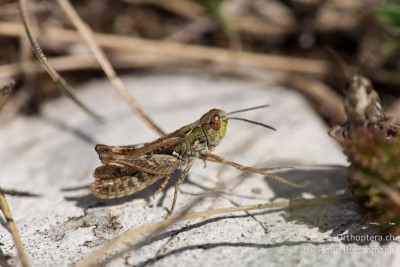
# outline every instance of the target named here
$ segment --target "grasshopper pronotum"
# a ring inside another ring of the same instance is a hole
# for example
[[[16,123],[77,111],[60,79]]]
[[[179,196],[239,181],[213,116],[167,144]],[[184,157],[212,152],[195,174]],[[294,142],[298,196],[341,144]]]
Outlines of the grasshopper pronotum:
[[[200,157],[201,155],[210,157],[218,161],[228,163],[221,158],[210,153],[221,142],[225,135],[227,128],[228,120],[240,120],[259,125],[274,130],[271,126],[245,119],[228,116],[236,113],[266,107],[267,105],[241,110],[228,113],[219,109],[213,109],[204,114],[200,119],[160,138],[150,143],[124,146],[108,146],[100,144],[96,145],[96,150],[103,165],[95,169],[94,174],[95,180],[90,187],[92,192],[97,198],[109,199],[121,197],[140,191],[164,177],[165,179],[161,186],[155,193],[156,194],[162,190],[167,184],[173,172],[182,166],[186,166],[179,178],[175,186],[174,198],[170,209],[167,215],[171,215],[174,209],[177,197],[178,188],[186,177],[195,159]],[[250,167],[246,167],[235,163],[229,164],[241,170],[247,170],[263,174],[291,185],[295,185],[283,179],[283,178],[266,173],[267,169],[257,169]]]

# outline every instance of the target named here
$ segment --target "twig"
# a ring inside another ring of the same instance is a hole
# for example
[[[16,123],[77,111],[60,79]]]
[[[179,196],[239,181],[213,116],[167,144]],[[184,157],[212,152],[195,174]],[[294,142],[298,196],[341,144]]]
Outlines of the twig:
[[[169,219],[167,224],[161,224],[152,229],[150,232],[151,235],[143,240],[133,245],[127,245],[126,249],[123,250],[117,253],[106,259],[105,260],[105,261],[101,263],[106,265],[106,264],[119,256],[127,251],[137,249],[148,244],[150,244],[155,241],[155,238],[157,238],[157,234],[161,233],[161,232],[169,226],[179,221],[181,217],[187,215],[188,211],[203,200],[206,196],[206,194],[203,195],[199,197],[198,197],[183,209],[178,215],[179,216],[173,216],[175,217]],[[222,190],[221,188],[225,185],[221,185],[216,188],[208,191],[211,191],[208,193],[215,195],[219,195]],[[108,252],[108,248],[104,250],[105,253]]]
[[[238,16],[232,19],[236,26],[239,31],[244,32],[250,33],[255,35],[274,36],[280,36],[288,34],[295,32],[296,29],[294,25],[282,25],[272,22],[263,20],[253,16]]]
[[[147,67],[153,67],[177,63],[176,61],[153,56],[133,53],[124,54],[120,53],[112,53],[110,56],[112,63],[120,68]],[[101,67],[92,55],[67,55],[56,57],[48,58],[48,61],[52,64],[53,68],[59,72],[72,70],[93,69],[98,69]],[[23,69],[20,63],[13,63],[0,65],[0,79],[14,77],[21,75],[23,73]],[[36,72],[41,72],[46,71],[42,68],[37,68],[37,62],[25,62],[24,64]]]
[[[182,0],[170,0],[166,1],[154,0],[119,0],[129,4],[150,4],[180,15],[188,19],[192,20],[197,19],[205,13],[207,12],[204,6],[194,1]]]
[[[295,75],[286,75],[283,80],[283,83],[298,90],[307,96],[314,101],[317,105],[318,111],[326,117],[330,119],[331,125],[335,125],[344,123],[347,117],[346,116],[343,105],[343,101],[340,95],[334,91],[322,82],[314,78],[305,76]]]
[[[145,113],[135,99],[130,95],[128,91],[125,87],[122,81],[117,75],[110,63],[107,59],[103,51],[99,47],[96,43],[91,30],[81,19],[73,7],[68,0],[58,0],[60,5],[71,20],[85,41],[105,73],[120,95],[127,103],[133,112],[148,126],[153,130],[160,135],[165,135],[165,132]]]
[[[207,17],[204,17],[197,19],[180,28],[168,36],[162,39],[168,41],[188,43],[194,41],[195,39],[216,27],[215,23],[211,18]]]
[[[94,38],[99,45],[123,53],[134,52],[171,59],[185,59],[195,61],[205,61],[214,63],[229,64],[231,61],[229,50],[220,48],[214,48],[198,45],[181,44],[174,42],[149,40],[131,37],[109,34],[94,33]],[[293,72],[306,74],[343,76],[342,74],[331,62],[326,60],[310,59],[278,55],[262,54],[242,51],[237,56],[236,64],[243,66],[256,67],[287,72]],[[61,28],[51,27],[45,27],[42,37],[59,42],[76,43],[82,43],[82,39],[77,32]],[[400,85],[400,75],[395,71],[391,71],[383,69],[377,69],[370,76],[371,79],[378,82],[383,82]],[[0,22],[0,35],[5,36],[18,36],[22,35],[24,31],[23,27],[20,23],[4,22]]]
[[[98,255],[103,255],[115,247],[120,243],[126,243],[125,240],[129,242],[130,238],[126,239],[125,236],[126,233],[118,237],[117,237],[108,243],[101,247],[96,251],[87,257],[82,260],[82,261],[75,264],[72,266],[90,266],[94,260],[98,259]],[[149,225],[150,229],[148,231],[154,235],[161,231],[170,225],[178,221],[182,216],[186,215],[188,211],[203,199],[205,195],[197,198],[186,206],[186,208],[180,212],[179,212],[178,216],[174,217],[168,217],[168,219],[165,219],[159,223],[155,223],[154,225]],[[151,238],[148,238],[143,241],[135,245],[136,250],[140,245],[148,244]],[[116,253],[112,257],[105,259],[104,263],[111,260],[121,253]],[[128,232],[128,233],[136,231],[135,229]],[[216,189],[210,191],[216,192]],[[128,247],[133,248],[133,245]],[[166,221],[166,224],[162,223]]]
[[[121,244],[126,244],[134,238],[140,235],[164,229],[176,222],[182,221],[193,220],[200,218],[229,213],[254,210],[278,208],[283,208],[303,206],[308,206],[332,204],[337,204],[347,202],[351,200],[351,198],[345,197],[324,197],[326,198],[304,199],[289,200],[272,203],[267,203],[252,205],[224,208],[188,214],[168,219],[148,225],[142,226],[127,232],[120,236],[114,239],[74,265],[76,267],[83,267],[92,266],[96,260],[102,257],[105,253],[110,251]]]
[[[231,53],[227,50],[190,45],[184,45],[172,42],[158,41],[152,41],[120,36],[100,34],[95,34],[94,37],[102,46],[117,50],[119,54],[125,53],[126,57],[130,55],[129,51],[135,50],[135,57],[140,50],[146,49],[145,54],[156,56],[160,53],[166,53],[162,56],[158,58],[170,59],[173,58],[178,59],[182,57],[192,60],[207,60],[224,64],[231,62]],[[323,74],[332,73],[332,65],[328,61],[293,58],[280,56],[264,55],[246,52],[242,52],[236,55],[236,63],[243,65],[275,69],[286,71],[292,71],[317,74]],[[340,122],[345,120],[342,104],[339,96],[317,81],[298,76],[288,77],[288,83],[300,90],[316,101],[320,106],[320,111],[329,117]],[[80,42],[80,37],[74,32],[62,29],[49,28],[50,35],[49,38],[56,38],[60,41],[75,42]],[[9,33],[13,30],[17,30],[15,25],[8,24],[1,28]]]
[[[206,61],[216,63],[227,64],[231,64],[231,51],[221,48],[213,48],[197,45],[182,44],[172,42],[148,40],[137,38],[106,34],[100,34],[98,33],[94,35],[95,39],[101,46],[113,49],[118,49],[127,51],[132,50],[136,52],[140,51],[165,57],[169,56],[173,57],[199,61]],[[284,56],[260,54],[242,51],[236,55],[236,63],[245,66],[258,67],[284,71],[289,71],[303,73],[309,73],[323,75],[331,72],[331,64],[324,60],[306,59]],[[46,28],[46,37],[62,41],[76,43],[80,43],[82,38],[74,31],[57,28]]]
[[[184,32],[193,38],[193,31],[197,32],[198,35],[213,28],[205,24],[205,21],[211,21],[210,17],[207,14],[206,8],[202,5],[194,1],[182,0],[171,0],[167,1],[153,0],[119,0],[122,2],[129,4],[147,4],[156,6],[177,14],[192,21],[186,26],[184,26]],[[294,32],[295,28],[293,25],[283,25],[258,18],[254,16],[244,16],[240,14],[235,14],[232,19],[238,31],[250,33],[256,35],[272,35],[279,36]],[[175,38],[168,37],[164,39],[174,40]],[[179,35],[183,34],[179,29]],[[203,22],[200,25],[199,22]]]
[[[11,189],[6,189],[2,188],[1,190],[3,194],[8,195],[22,197],[38,197],[41,196],[37,194],[24,191],[20,191]]]
[[[216,63],[227,64],[231,64],[231,51],[221,48],[214,48],[198,45],[191,45],[172,42],[152,40],[109,34],[94,33],[94,38],[100,46],[124,52],[132,51],[136,52],[144,52],[163,57],[173,57],[179,59],[185,59],[197,61],[204,61]],[[307,73],[321,75],[332,74],[332,65],[330,62],[323,60],[298,58],[287,56],[263,54],[241,51],[237,56],[236,63],[243,66],[257,67],[283,71],[290,72]],[[82,43],[82,37],[75,31],[54,27],[44,27],[42,37],[59,42],[76,43]],[[18,23],[2,22],[0,25],[0,34],[8,36],[20,36],[23,29]]]
[[[214,48],[198,45],[182,44],[174,42],[149,40],[131,37],[109,34],[94,33],[94,38],[100,46],[126,53],[130,51],[137,53],[144,53],[165,58],[184,59],[195,61],[205,61],[215,63],[227,64],[231,63],[230,50],[219,48]],[[278,55],[263,54],[241,51],[237,56],[236,64],[243,66],[256,67],[288,72],[304,73],[318,75],[333,75],[342,76],[342,73],[334,68],[332,63],[326,60],[310,59]],[[59,42],[78,43],[82,42],[81,36],[77,32],[61,28],[51,27],[45,27],[42,37]],[[391,84],[400,84],[400,77],[397,72],[380,69],[370,75],[371,79],[378,81],[386,81],[389,76]],[[23,32],[23,27],[18,23],[4,22],[0,22],[0,35],[9,36],[20,36]]]
[[[87,113],[94,118],[99,121],[102,119],[97,115],[82,102],[78,97],[73,89],[54,69],[47,60],[39,45],[33,36],[29,23],[26,5],[26,0],[19,0],[20,15],[24,25],[26,33],[29,39],[33,49],[36,55],[39,59],[50,76],[56,84],[60,90]]]
[[[26,253],[19,235],[17,227],[13,219],[11,211],[9,208],[8,203],[3,192],[1,188],[0,189],[0,208],[2,211],[5,217],[7,224],[7,226],[12,235],[16,248],[18,252],[19,256],[22,266],[26,267],[30,266],[29,263]]]

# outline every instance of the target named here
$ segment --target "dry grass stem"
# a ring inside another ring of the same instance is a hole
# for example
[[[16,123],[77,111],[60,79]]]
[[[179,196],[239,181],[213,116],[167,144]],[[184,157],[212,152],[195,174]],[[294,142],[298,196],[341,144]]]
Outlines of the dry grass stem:
[[[143,39],[110,34],[106,34],[94,33],[94,38],[101,47],[108,48],[116,52],[125,53],[133,52],[162,57],[166,59],[183,60],[202,61],[216,63],[227,64],[231,64],[231,50],[220,48],[214,48],[198,45],[183,44],[174,42],[150,40]],[[334,75],[341,76],[342,72],[332,62],[324,60],[310,59],[286,56],[263,54],[242,51],[237,55],[236,64],[243,66],[256,67],[287,72],[292,72],[319,75]],[[48,40],[70,43],[82,43],[82,37],[75,31],[53,27],[44,27],[42,37]],[[389,82],[392,84],[400,84],[400,77],[397,72],[382,69],[378,69],[371,73],[370,78],[378,82]],[[24,28],[20,23],[8,22],[0,22],[0,35],[5,36],[13,36],[18,37],[24,34]]]
[[[197,19],[201,16],[207,12],[204,6],[194,1],[182,0],[170,0],[166,1],[152,0],[119,0],[129,4],[150,4],[162,8],[166,10],[177,14],[188,19],[193,20]]]
[[[8,195],[14,196],[27,197],[39,197],[40,195],[33,193],[24,191],[20,191],[12,189],[6,189],[2,188],[1,190],[3,194]]]
[[[183,44],[171,42],[161,41],[146,40],[138,38],[121,36],[106,34],[95,34],[95,39],[101,46],[113,49],[129,51],[130,50],[159,55],[161,57],[173,57],[183,59],[199,61],[205,61],[224,64],[231,64],[232,60],[231,50],[219,48],[211,48],[203,46]],[[240,65],[265,68],[284,71],[290,71],[304,73],[321,74],[326,74],[330,68],[331,64],[322,60],[313,60],[282,56],[259,54],[243,51],[235,55],[235,62]],[[81,43],[81,38],[76,32],[64,29],[48,28],[46,36],[61,41],[76,43]]]
[[[193,1],[181,0],[171,0],[167,1],[151,0],[119,0],[122,2],[133,4],[147,4],[156,6],[177,14],[192,21],[182,28],[182,34],[184,32],[192,37],[200,35],[208,31],[213,29],[217,26],[214,21],[207,12],[206,8],[202,5]],[[244,32],[253,34],[272,35],[285,35],[293,32],[297,29],[293,27],[282,25],[265,20],[252,16],[243,16],[239,14],[235,14],[232,18],[235,26],[239,32]],[[186,42],[190,40],[185,41],[174,36],[174,38],[168,37],[164,39]],[[211,22],[211,24],[204,24],[205,21]]]
[[[110,34],[106,34],[94,33],[94,38],[100,46],[114,50],[127,53],[130,51],[153,54],[162,57],[173,57],[179,59],[183,59],[197,61],[202,61],[225,64],[231,64],[231,50],[220,48],[212,48],[204,46],[184,44],[172,42],[151,40]],[[269,69],[290,72],[306,73],[320,75],[324,75],[332,72],[331,63],[323,60],[308,59],[276,55],[268,55],[242,51],[236,55],[236,63],[243,66],[266,68]],[[76,31],[53,27],[45,27],[43,30],[43,38],[59,42],[74,43],[82,43],[82,38]],[[19,23],[4,22],[0,24],[0,35],[13,36],[21,36],[23,29]]]
[[[266,35],[279,36],[295,32],[296,28],[290,26],[286,26],[277,24],[262,20],[252,16],[238,16],[233,19],[233,21],[239,32],[245,32],[257,35]]]
[[[194,41],[197,38],[216,27],[215,23],[214,22],[211,18],[207,17],[202,17],[194,21],[179,29],[163,39],[163,40],[167,41],[187,43]]]
[[[101,121],[100,117],[97,115],[80,100],[77,95],[73,89],[54,69],[47,60],[39,45],[33,36],[31,28],[29,23],[27,9],[26,0],[19,0],[19,5],[21,17],[27,35],[34,51],[36,55],[50,76],[56,84],[61,91],[88,114],[97,120]]]
[[[330,119],[331,125],[335,125],[344,123],[347,117],[344,110],[342,97],[337,93],[322,82],[314,78],[305,76],[295,75],[286,75],[283,82],[287,85],[298,90],[307,96],[314,101],[317,105],[318,111],[326,117]]]
[[[19,256],[22,266],[26,267],[30,266],[28,260],[27,255],[23,246],[16,224],[13,219],[11,211],[9,208],[8,203],[3,192],[1,188],[0,189],[0,208],[2,211],[4,215],[6,220],[7,226],[13,238],[16,248],[18,252]]]
[[[351,198],[345,197],[324,197],[326,198],[304,199],[289,200],[272,203],[267,203],[252,205],[231,207],[187,214],[182,215],[151,224],[140,227],[127,232],[120,236],[114,239],[74,265],[76,267],[86,267],[95,265],[95,261],[100,258],[113,249],[122,244],[126,244],[140,235],[150,233],[164,229],[176,222],[191,220],[218,215],[235,212],[247,211],[265,209],[283,208],[303,206],[309,206],[333,204],[339,204],[351,201]],[[138,248],[138,245],[133,247]]]
[[[81,19],[73,7],[68,0],[58,0],[60,5],[78,30],[82,37],[83,37],[94,56],[111,82],[117,90],[120,95],[127,103],[133,112],[149,127],[161,136],[165,134],[165,133],[142,109],[137,101],[133,98],[125,87],[121,79],[117,75],[104,53],[99,47],[96,43],[91,30]]]
[[[125,55],[119,53],[115,54],[111,54],[110,57],[112,63],[120,68],[149,67],[165,66],[169,64],[177,64],[175,60],[170,60],[157,57],[148,56],[141,54],[132,53]],[[55,70],[59,72],[75,70],[96,69],[100,69],[101,67],[92,55],[67,55],[58,57],[48,58],[48,60]],[[7,64],[0,65],[0,79],[20,76],[24,73],[24,69],[20,63],[15,62]],[[37,62],[31,62],[24,62],[25,66],[38,73],[45,71],[43,68],[37,68]]]

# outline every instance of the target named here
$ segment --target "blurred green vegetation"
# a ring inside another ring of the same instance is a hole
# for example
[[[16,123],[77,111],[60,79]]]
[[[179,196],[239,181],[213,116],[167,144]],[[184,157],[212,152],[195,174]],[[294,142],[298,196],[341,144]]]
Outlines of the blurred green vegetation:
[[[390,57],[396,55],[394,54],[399,54],[400,50],[400,0],[393,0],[392,1],[388,1],[385,5],[378,9],[375,14],[379,22],[380,22],[385,26],[389,28],[391,32],[389,39],[383,43],[381,52],[384,57]]]

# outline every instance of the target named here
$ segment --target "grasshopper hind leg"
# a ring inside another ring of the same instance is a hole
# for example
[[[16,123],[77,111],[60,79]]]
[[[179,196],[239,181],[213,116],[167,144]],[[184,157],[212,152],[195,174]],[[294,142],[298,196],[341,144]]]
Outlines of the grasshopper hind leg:
[[[180,176],[175,186],[173,201],[170,209],[164,219],[168,219],[172,214],[175,207],[176,202],[178,193],[179,186],[181,185],[187,176],[192,166],[195,159],[193,158],[191,158],[187,164],[186,168],[184,170]]]
[[[158,189],[153,193],[152,198],[154,199],[157,194],[158,194],[165,189],[166,186],[171,178],[172,175],[167,175],[162,183]]]
[[[123,167],[115,165],[106,164],[101,166],[96,169],[94,173],[95,181],[91,185],[91,190],[93,195],[99,198],[104,199],[111,199],[123,197],[132,194],[145,188],[159,180],[164,175],[156,174],[152,174],[143,172],[139,172],[130,168]]]

